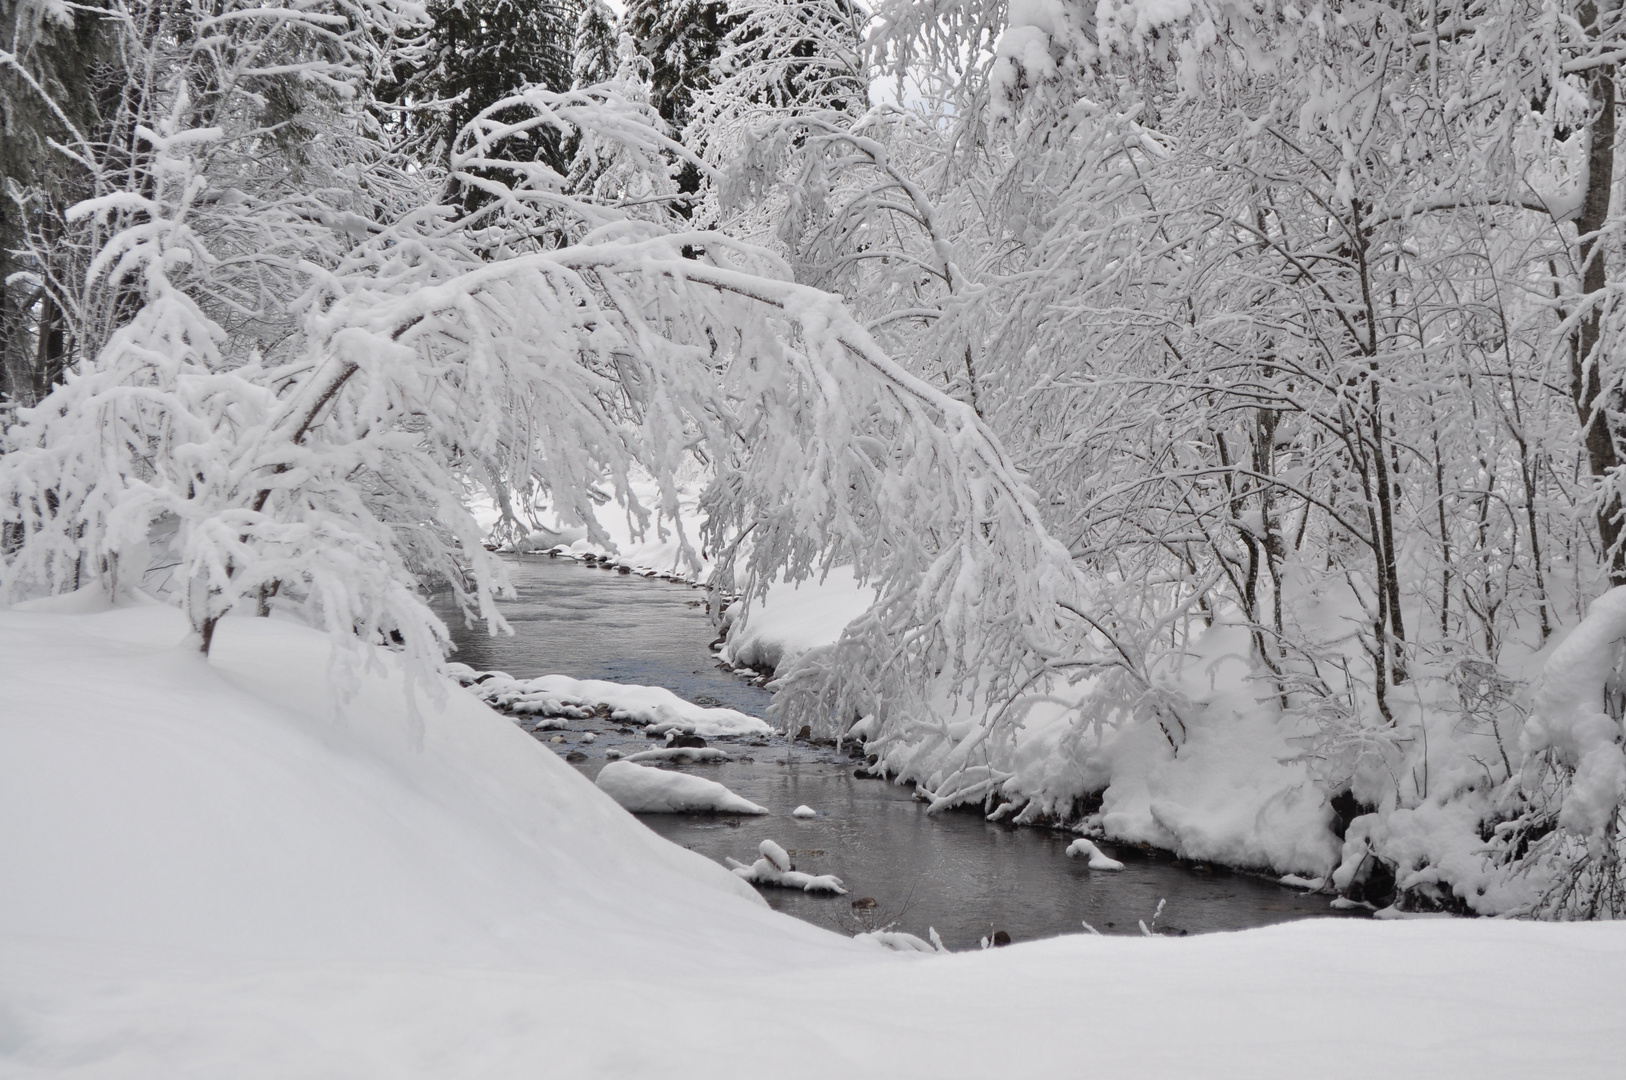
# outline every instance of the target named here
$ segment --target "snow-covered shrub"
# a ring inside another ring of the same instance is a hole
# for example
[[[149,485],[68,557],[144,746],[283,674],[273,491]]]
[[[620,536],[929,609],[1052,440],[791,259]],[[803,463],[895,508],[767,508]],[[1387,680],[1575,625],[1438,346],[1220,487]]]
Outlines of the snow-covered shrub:
[[[1580,625],[1551,653],[1544,666],[1520,747],[1524,760],[1521,782],[1530,808],[1522,818],[1508,822],[1503,832],[1528,849],[1518,865],[1545,887],[1537,910],[1562,918],[1618,918],[1626,915],[1626,737],[1621,726],[1626,696],[1626,586],[1620,586],[1594,601]]]

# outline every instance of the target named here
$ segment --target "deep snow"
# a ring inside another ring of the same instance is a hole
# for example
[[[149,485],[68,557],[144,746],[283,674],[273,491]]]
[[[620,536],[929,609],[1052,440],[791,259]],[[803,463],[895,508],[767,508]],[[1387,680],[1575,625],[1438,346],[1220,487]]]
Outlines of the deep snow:
[[[1076,936],[954,956],[901,955],[772,913],[734,874],[656,837],[528,735],[447,682],[442,699],[421,701],[416,725],[385,653],[348,703],[333,704],[326,638],[271,620],[227,620],[209,662],[190,649],[179,614],[149,605],[86,612],[96,604],[74,597],[0,615],[0,1073],[8,1077],[682,1077],[775,1076],[974,1077],[1023,1074],[1147,1077],[1424,1074],[1449,1077],[1616,1076],[1626,1047],[1618,1005],[1626,926],[1475,921],[1313,922],[1176,940]]]

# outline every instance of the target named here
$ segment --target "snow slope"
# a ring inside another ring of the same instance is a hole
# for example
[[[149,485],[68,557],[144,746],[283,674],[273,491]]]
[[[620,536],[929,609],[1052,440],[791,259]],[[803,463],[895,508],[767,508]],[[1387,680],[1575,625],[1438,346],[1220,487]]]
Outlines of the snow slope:
[[[342,707],[328,693],[328,642],[295,626],[262,620],[229,620],[208,663],[184,646],[181,617],[155,606],[92,611],[79,599],[0,615],[0,1075],[22,1077],[643,1077],[778,1077],[1068,1075],[1135,1077],[1424,1074],[1446,1077],[1615,1076],[1626,1045],[1617,1002],[1626,926],[1449,921],[1308,923],[1189,939],[1072,937],[956,956],[899,955],[774,914],[729,872],[657,838],[526,734],[448,683],[415,724],[386,656]]]

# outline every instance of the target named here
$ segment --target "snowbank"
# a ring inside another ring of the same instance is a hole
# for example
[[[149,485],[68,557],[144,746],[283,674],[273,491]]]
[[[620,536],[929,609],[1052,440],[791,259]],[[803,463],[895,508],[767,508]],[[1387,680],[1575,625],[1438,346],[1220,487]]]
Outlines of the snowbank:
[[[1537,924],[1497,921],[1315,922],[1186,939],[1077,936],[949,956],[900,955],[775,914],[735,875],[656,837],[522,731],[448,684],[440,701],[421,701],[418,735],[384,653],[350,702],[336,708],[328,691],[326,639],[268,620],[227,620],[210,663],[181,645],[185,621],[164,608],[73,615],[0,611],[0,1071],[9,1078],[483,1078],[521,1075],[724,1080],[772,1071],[786,1077],[999,1076],[1013,1071],[1115,1078],[1285,1076],[1329,1060],[1339,1076],[1405,1072],[1460,1077],[1614,1077],[1626,1050],[1617,1000],[1626,924]],[[1112,1039],[1080,1039],[1080,1018]]]
[[[873,589],[857,584],[849,567],[837,567],[822,580],[808,580],[792,586],[780,581],[769,587],[765,599],[752,604],[748,612],[742,603],[730,607],[724,614],[725,640],[721,657],[726,663],[772,672],[813,649],[834,643],[848,624],[864,612],[874,601]]]
[[[1611,590],[1592,603],[1584,620],[1551,654],[1544,666],[1533,709],[1521,741],[1521,750],[1529,757],[1549,750],[1574,772],[1559,815],[1559,823],[1602,851],[1606,833],[1626,795],[1626,749],[1623,745],[1622,722],[1604,709],[1607,692],[1616,682],[1626,634],[1626,585]]]
[[[625,565],[704,583],[709,577],[713,566],[700,547],[698,530],[702,519],[697,505],[708,478],[706,470],[696,467],[677,484],[677,516],[658,513],[662,498],[657,484],[647,476],[635,471],[628,484],[629,492],[650,513],[648,527],[638,530],[634,515],[614,500],[596,509],[596,524],[607,543],[595,542],[581,523],[561,521],[552,511],[543,511],[530,533],[513,546],[521,551],[545,551],[559,547],[578,557],[585,555],[607,556]],[[470,509],[481,526],[490,532],[499,522],[499,511],[489,496],[482,493],[470,502]]]
[[[665,688],[591,680],[578,680],[562,675],[548,675],[530,679],[515,679],[501,672],[482,673],[460,664],[447,664],[447,673],[492,707],[516,715],[582,719],[604,710],[609,718],[646,727],[657,733],[672,730],[708,737],[767,734],[772,730],[765,721],[733,709],[703,707],[684,700]]]
[[[623,808],[633,813],[685,813],[708,812],[744,814],[767,814],[768,810],[739,796],[723,785],[704,778],[635,764],[630,759],[607,763],[598,774],[597,786]]]

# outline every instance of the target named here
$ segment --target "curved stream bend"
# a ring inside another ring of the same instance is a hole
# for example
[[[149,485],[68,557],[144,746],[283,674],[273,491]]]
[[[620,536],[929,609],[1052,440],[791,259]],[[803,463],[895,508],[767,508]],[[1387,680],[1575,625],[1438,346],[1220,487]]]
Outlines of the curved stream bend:
[[[852,895],[831,898],[772,888],[762,890],[771,907],[847,933],[889,925],[922,936],[933,926],[952,950],[972,947],[996,929],[1017,941],[1080,931],[1084,920],[1103,933],[1133,933],[1167,900],[1156,929],[1174,933],[1238,929],[1330,913],[1326,899],[1251,876],[1183,863],[1162,854],[1105,845],[1127,868],[1117,873],[1094,871],[1063,853],[1072,836],[1060,831],[988,823],[975,813],[929,815],[907,787],[854,776],[854,762],[834,750],[773,737],[714,740],[737,760],[684,769],[714,779],[773,812],[769,816],[639,815],[651,830],[720,862],[726,857],[752,862],[761,839],[774,839],[789,850],[799,869],[842,877]],[[772,695],[719,667],[707,645],[714,633],[704,614],[704,594],[692,587],[597,570],[573,560],[524,555],[508,560],[519,598],[503,607],[516,636],[493,638],[450,617],[459,662],[524,678],[547,674],[664,686],[690,701],[764,715]],[[612,747],[626,753],[656,745],[637,731],[604,719],[571,721],[567,730],[537,735],[593,778]],[[819,812],[813,819],[793,819],[790,811],[804,803]]]

